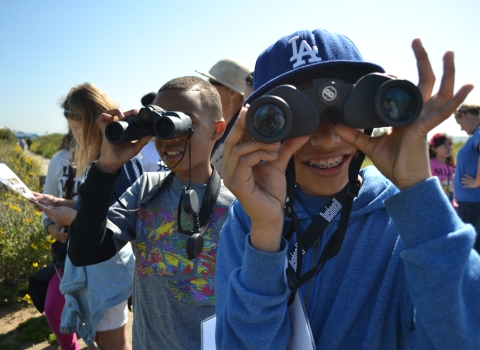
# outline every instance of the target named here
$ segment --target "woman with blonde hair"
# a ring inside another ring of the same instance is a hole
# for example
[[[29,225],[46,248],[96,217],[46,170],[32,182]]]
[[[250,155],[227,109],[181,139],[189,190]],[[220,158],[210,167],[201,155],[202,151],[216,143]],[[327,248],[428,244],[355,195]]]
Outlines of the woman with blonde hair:
[[[480,253],[480,149],[480,106],[473,104],[462,104],[454,114],[456,122],[460,125],[462,130],[471,136],[457,153],[457,169],[454,181],[455,195],[459,206],[457,212],[461,219],[466,223],[470,223],[475,227],[477,234],[475,249]]]
[[[84,83],[71,89],[61,106],[64,110],[64,114],[75,137],[75,142],[71,153],[74,165],[77,170],[77,174],[83,176],[90,165],[99,155],[102,142],[102,134],[96,123],[97,117],[106,110],[114,108],[118,108],[117,104],[107,95],[97,87],[89,83]]]
[[[134,269],[134,257],[131,245],[129,243],[111,259],[95,265],[80,267],[74,266],[67,255],[64,272],[60,285],[60,290],[65,297],[66,305],[63,310],[61,324],[61,333],[76,333],[83,338],[86,344],[92,344],[94,340],[100,349],[114,349],[131,350],[125,327],[128,320],[127,301],[131,294]],[[74,142],[71,148],[71,160],[78,176],[83,177],[90,166],[99,156],[103,138],[101,132],[96,123],[97,117],[105,111],[118,108],[115,102],[96,86],[88,82],[72,88],[61,105],[74,137]],[[81,205],[81,192],[77,202],[67,201],[56,197],[34,193],[39,202],[53,208],[42,210],[58,225],[70,225],[75,217],[77,210]],[[119,198],[143,172],[139,159],[135,157],[125,164],[115,185],[115,192]],[[108,200],[112,205],[116,198],[109,198]]]

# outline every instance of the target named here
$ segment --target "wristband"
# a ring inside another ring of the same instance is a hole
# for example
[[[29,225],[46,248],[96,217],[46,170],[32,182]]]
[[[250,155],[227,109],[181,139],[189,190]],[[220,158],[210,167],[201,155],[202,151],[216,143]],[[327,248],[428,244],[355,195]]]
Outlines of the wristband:
[[[54,220],[50,219],[52,218],[47,217],[43,219],[43,225],[45,232],[49,233],[47,227],[51,224],[55,224]]]

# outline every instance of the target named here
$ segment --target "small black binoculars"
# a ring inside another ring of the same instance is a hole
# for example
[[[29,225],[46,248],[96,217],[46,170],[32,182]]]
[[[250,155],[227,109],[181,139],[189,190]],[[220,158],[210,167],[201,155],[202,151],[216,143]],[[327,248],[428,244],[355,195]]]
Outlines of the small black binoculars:
[[[192,122],[189,116],[181,112],[171,111],[166,111],[160,107],[155,105],[150,105],[141,108],[138,114],[130,117],[122,121],[116,121],[108,123],[105,129],[105,135],[108,141],[113,144],[117,144],[134,141],[148,135],[155,136],[163,140],[167,140],[177,138],[187,133],[192,126]]]
[[[312,87],[302,91],[291,85],[281,85],[252,101],[246,116],[246,126],[252,137],[261,142],[272,143],[312,133],[317,128],[320,121],[321,115],[329,117],[334,123],[342,123],[353,128],[370,129],[387,126],[402,127],[409,125],[417,119],[421,112],[423,105],[422,97],[417,87],[407,80],[399,79],[380,73],[372,73],[362,77],[354,84],[347,84],[343,80],[327,79],[314,79]]]

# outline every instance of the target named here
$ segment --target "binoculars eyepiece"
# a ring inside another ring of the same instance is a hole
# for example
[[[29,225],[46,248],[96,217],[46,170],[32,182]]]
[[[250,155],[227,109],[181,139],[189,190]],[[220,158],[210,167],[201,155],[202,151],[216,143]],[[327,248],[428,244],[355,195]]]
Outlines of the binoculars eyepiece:
[[[309,134],[317,129],[321,116],[327,116],[335,123],[341,123],[354,128],[369,129],[387,126],[400,127],[406,126],[414,122],[420,114],[423,106],[422,97],[417,87],[412,83],[406,80],[394,78],[385,74],[377,73],[372,73],[362,77],[354,84],[348,84],[341,80],[329,79],[314,79],[312,87],[304,91],[297,90],[293,85],[280,85],[252,102],[246,116],[246,125],[250,133],[256,140],[267,143],[272,143]]]
[[[105,135],[108,141],[113,144],[119,144],[136,140],[148,135],[155,136],[163,140],[167,140],[177,138],[188,132],[192,125],[191,119],[185,114],[181,112],[171,111],[166,111],[160,107],[155,105],[150,105],[141,108],[138,114],[130,117],[122,121],[116,121],[108,123],[105,130]]]

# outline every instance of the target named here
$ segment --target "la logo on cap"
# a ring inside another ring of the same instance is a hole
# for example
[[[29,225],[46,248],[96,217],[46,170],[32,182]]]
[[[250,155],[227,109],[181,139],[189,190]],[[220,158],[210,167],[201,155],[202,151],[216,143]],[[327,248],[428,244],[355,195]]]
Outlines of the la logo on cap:
[[[319,57],[317,57],[318,52],[318,48],[314,45],[312,49],[306,40],[302,40],[301,44],[299,49],[297,49],[297,39],[299,39],[299,36],[294,36],[287,42],[292,45],[293,55],[290,59],[290,62],[297,61],[293,65],[293,69],[298,67],[307,64],[303,57],[309,55],[308,63],[320,62],[323,60]]]

